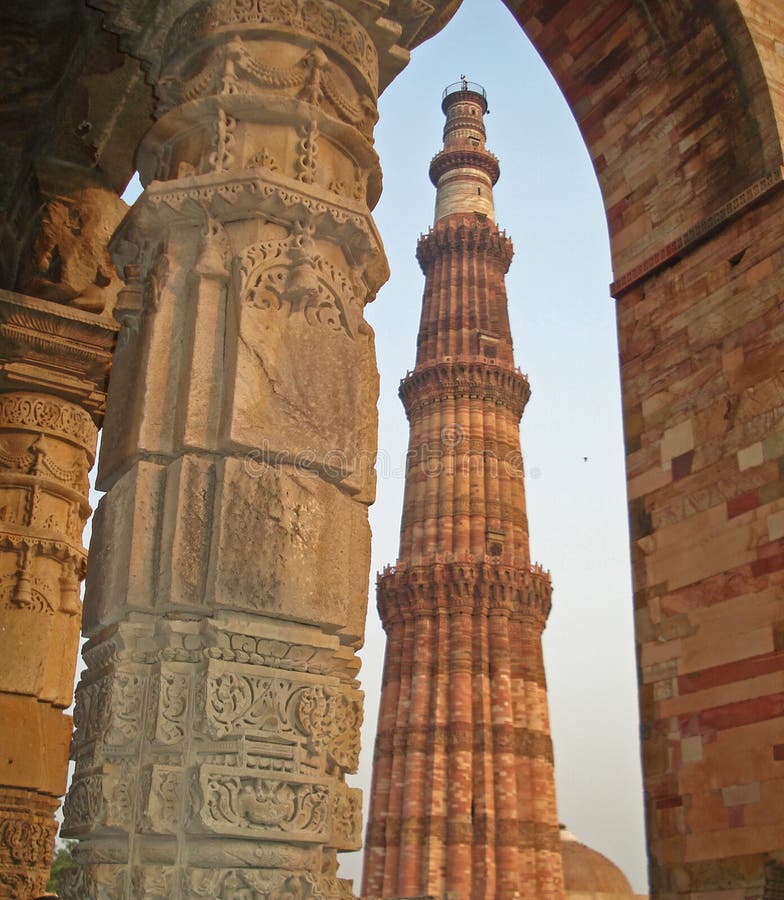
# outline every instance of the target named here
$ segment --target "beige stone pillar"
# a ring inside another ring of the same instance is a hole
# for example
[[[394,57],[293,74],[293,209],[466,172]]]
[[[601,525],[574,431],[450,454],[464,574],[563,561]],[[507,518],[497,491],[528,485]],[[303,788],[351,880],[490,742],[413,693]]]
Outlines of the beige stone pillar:
[[[378,92],[405,64],[409,45],[433,11],[402,4],[398,22],[381,16],[381,7],[357,2],[192,2],[107,3],[107,23],[147,65],[159,99],[157,119],[136,155],[145,191],[113,241],[114,258],[128,281],[115,312],[122,323],[99,468],[99,487],[107,492],[96,515],[85,619],[87,669],[77,690],[76,774],[65,807],[65,832],[80,839],[78,871],[66,895],[75,898],[350,897],[350,884],[336,877],[337,851],[358,849],[361,839],[360,791],[346,787],[345,776],[356,769],[362,708],[355,652],[363,637],[369,563],[368,503],[373,499],[377,380],[372,334],[362,309],[388,275],[384,252],[369,213],[380,192],[380,169],[371,143]]]
[[[51,865],[56,825],[53,816],[66,785],[71,719],[62,713],[71,703],[81,620],[79,584],[84,575],[86,556],[80,536],[89,513],[87,476],[95,457],[96,438],[104,407],[106,380],[116,332],[115,322],[74,308],[6,291],[0,291],[0,578],[0,735],[0,897],[30,900],[43,894]]]

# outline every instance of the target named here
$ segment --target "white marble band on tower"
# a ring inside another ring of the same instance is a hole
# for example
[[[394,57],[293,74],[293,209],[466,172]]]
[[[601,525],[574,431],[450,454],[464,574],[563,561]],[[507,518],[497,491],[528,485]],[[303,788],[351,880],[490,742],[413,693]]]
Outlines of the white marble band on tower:
[[[488,111],[485,89],[464,79],[444,89],[442,108],[446,116],[443,138],[445,147],[431,161],[430,178],[437,189],[434,222],[452,214],[472,212],[486,215],[491,221],[495,221],[493,187],[499,176],[499,166],[496,157],[487,151],[485,144],[486,135],[483,118]]]

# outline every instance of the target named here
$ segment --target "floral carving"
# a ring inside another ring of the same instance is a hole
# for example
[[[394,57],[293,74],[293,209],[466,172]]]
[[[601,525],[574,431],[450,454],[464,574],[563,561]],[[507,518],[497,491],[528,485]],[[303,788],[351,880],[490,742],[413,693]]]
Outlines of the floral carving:
[[[103,826],[126,829],[130,827],[134,819],[135,799],[137,780],[126,765],[109,773],[96,773],[77,777],[68,793],[63,807],[64,817],[63,833],[77,834]]]
[[[327,754],[331,764],[345,771],[353,771],[358,764],[359,734],[362,718],[361,704],[358,693],[323,685],[303,686],[291,680],[240,672],[231,671],[213,673],[209,676],[206,697],[206,713],[210,731],[218,738],[232,733],[259,736],[271,735],[298,744],[311,755]]]
[[[347,788],[341,785],[341,789],[337,789],[332,792],[332,826],[333,838],[338,846],[342,849],[359,849],[361,844],[362,822],[362,795],[360,790]]]
[[[315,876],[309,872],[295,873],[270,869],[190,869],[185,877],[188,896],[209,898],[213,900],[218,897],[228,900],[342,900],[355,897],[350,889],[350,882],[328,877]]]
[[[158,684],[158,709],[155,739],[164,744],[172,744],[181,740],[185,734],[185,722],[189,704],[189,681],[188,676],[170,669],[162,669]]]
[[[66,797],[63,808],[64,820],[63,833],[75,833],[83,831],[104,820],[106,807],[102,787],[103,775],[93,774],[76,779],[72,785]]]
[[[145,681],[141,675],[119,671],[114,674],[111,686],[111,696],[107,730],[105,738],[107,744],[126,747],[135,743],[139,739],[141,725],[140,718]]]
[[[133,777],[125,767],[119,774],[105,777],[105,781],[111,789],[108,802],[105,811],[105,824],[111,827],[130,828],[134,819],[135,802],[137,779]]]
[[[12,900],[26,900],[30,897],[38,896],[44,888],[46,877],[45,873],[32,871],[28,872],[12,871],[0,871],[0,896],[6,897]]]
[[[296,699],[296,715],[303,729],[309,736],[309,740],[317,752],[325,752],[337,766],[346,771],[355,771],[358,764],[359,748],[359,732],[362,722],[362,706],[358,694],[324,687],[311,687],[299,692]]]
[[[180,815],[182,803],[183,772],[177,768],[161,766],[154,766],[149,774],[149,782],[147,808],[147,815],[154,831],[160,833],[176,833],[180,822]]]
[[[286,834],[296,833],[314,838],[327,835],[329,815],[328,789],[326,785],[272,780],[264,777],[246,777],[216,772],[203,771],[201,780],[204,802],[201,812],[202,820],[207,827],[222,830],[226,827],[242,830],[261,828]]]
[[[208,683],[207,698],[207,716],[213,733],[220,737],[233,732],[270,733],[292,736],[294,732],[289,722],[285,707],[292,690],[292,683],[285,680],[226,672],[211,677]]]
[[[27,819],[5,818],[0,823],[0,865],[11,864],[31,868],[50,855],[57,827],[54,821],[31,821]],[[8,812],[4,811],[4,817]]]
[[[102,679],[93,683],[80,682],[76,689],[74,710],[75,744],[80,746],[103,735],[110,715],[110,684],[109,679]]]

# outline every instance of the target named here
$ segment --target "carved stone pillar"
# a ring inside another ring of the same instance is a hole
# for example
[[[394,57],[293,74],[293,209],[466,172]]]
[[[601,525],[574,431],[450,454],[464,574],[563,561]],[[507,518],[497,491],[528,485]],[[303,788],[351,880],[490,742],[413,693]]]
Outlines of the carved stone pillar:
[[[77,691],[74,782],[65,804],[65,834],[80,839],[78,872],[67,896],[77,898],[349,897],[351,885],[337,878],[337,851],[358,849],[361,839],[361,795],[343,779],[356,768],[362,707],[356,677],[365,617],[369,560],[368,506],[374,495],[377,378],[372,333],[362,309],[387,276],[386,260],[369,212],[380,193],[380,172],[372,141],[378,91],[407,61],[400,26],[365,3],[221,1],[154,5],[103,3],[109,24],[146,60],[159,98],[158,118],[136,156],[145,190],[112,243],[127,280],[114,314],[122,322],[99,466],[99,487],[107,491],[96,515],[85,616],[87,669]],[[432,6],[402,4],[410,40],[432,13]]]
[[[0,591],[0,732],[3,738],[0,759],[0,896],[29,900],[43,893],[51,864],[56,826],[53,815],[65,790],[72,720],[61,711],[71,704],[81,618],[79,583],[84,575],[86,554],[80,540],[89,512],[87,474],[94,460],[97,432],[104,406],[106,379],[117,326],[112,322],[75,309],[0,290]]]

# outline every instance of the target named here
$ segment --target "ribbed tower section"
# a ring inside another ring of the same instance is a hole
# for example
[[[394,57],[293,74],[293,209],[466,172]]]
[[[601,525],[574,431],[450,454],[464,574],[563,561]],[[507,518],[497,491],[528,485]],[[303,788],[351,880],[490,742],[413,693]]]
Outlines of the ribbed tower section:
[[[417,256],[426,278],[415,369],[401,382],[400,393],[411,426],[399,559],[378,578],[378,606],[387,637],[387,643],[365,858],[363,896],[387,898],[448,895],[463,900],[514,898],[529,900],[561,900],[563,893],[559,832],[541,636],[550,608],[550,576],[530,561],[519,425],[530,392],[526,377],[515,367],[504,280],[513,254],[511,240],[495,225],[492,188],[499,176],[498,160],[485,148],[486,97],[483,88],[464,81],[446,89],[442,106],[446,119],[443,149],[431,162],[430,176],[437,189],[434,227],[418,241]]]

